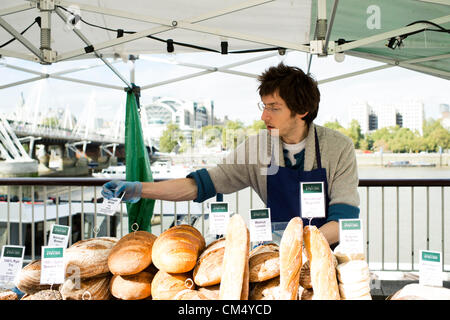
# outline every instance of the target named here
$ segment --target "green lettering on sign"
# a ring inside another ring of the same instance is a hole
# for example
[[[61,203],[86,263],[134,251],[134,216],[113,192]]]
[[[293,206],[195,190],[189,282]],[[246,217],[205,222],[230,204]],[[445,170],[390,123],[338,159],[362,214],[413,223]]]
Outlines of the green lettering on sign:
[[[351,221],[342,221],[342,229],[345,230],[359,230],[361,229],[361,225],[359,220],[355,220]]]
[[[22,258],[23,250],[23,248],[15,247],[11,247],[5,246],[4,253],[4,257],[18,258]]]
[[[422,260],[427,261],[436,262],[440,262],[440,256],[442,256],[438,253],[423,251],[422,254]]]
[[[53,228],[53,234],[55,234],[67,236],[69,228],[70,227],[64,226],[54,225]]]
[[[251,210],[251,219],[260,219],[269,218],[269,213],[268,209],[257,209],[255,210]]]
[[[63,248],[61,247],[59,248],[44,248],[44,258],[62,258],[63,256]]]
[[[228,212],[228,204],[226,203],[221,204],[213,203],[211,205],[211,212]]]
[[[303,185],[303,193],[321,193],[322,191],[322,184],[320,183],[306,183],[304,184]]]

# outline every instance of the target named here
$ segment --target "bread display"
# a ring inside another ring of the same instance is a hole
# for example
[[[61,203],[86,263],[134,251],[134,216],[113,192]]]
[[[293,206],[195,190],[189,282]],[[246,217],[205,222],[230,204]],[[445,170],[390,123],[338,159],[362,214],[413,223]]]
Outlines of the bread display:
[[[228,223],[225,244],[225,249],[223,261],[222,277],[221,279],[219,295],[220,300],[239,300],[248,297],[248,278],[249,274],[248,269],[248,261],[250,241],[249,232],[247,227],[243,219],[239,214],[235,214],[230,219]],[[243,282],[247,279],[247,283]]]
[[[203,252],[198,259],[197,263],[193,271],[193,278],[196,285],[205,287],[215,285],[220,283],[221,279],[223,259],[225,248],[225,238],[221,238],[210,243]]]
[[[279,294],[280,276],[273,278],[265,281],[253,283],[250,291],[249,298],[251,300],[279,300]]]
[[[124,300],[141,300],[147,298],[151,296],[151,284],[155,274],[149,272],[143,271],[133,275],[114,275],[111,280],[110,285],[110,291],[113,296],[119,299]]]
[[[303,223],[301,217],[294,217],[289,222],[283,233],[280,243],[280,281],[279,298],[283,300],[297,300],[300,274],[300,269],[302,265],[303,228]]]
[[[111,278],[110,274],[101,277],[81,279],[72,277],[66,279],[64,283],[60,287],[59,292],[61,293],[63,300],[108,300],[111,298],[111,294],[109,290],[109,285]]]
[[[21,269],[17,276],[15,283],[16,287],[21,291],[27,294],[33,294],[41,290],[50,289],[50,285],[46,284],[42,285],[40,284],[41,270],[41,260],[34,260]]]
[[[179,292],[186,289],[196,289],[192,279],[190,273],[176,274],[171,274],[166,272],[162,270],[159,270],[154,277],[151,283],[151,292],[153,300],[172,300],[176,295]]]
[[[269,244],[257,246],[250,252],[249,257],[249,282],[259,282],[268,280],[280,276],[280,269],[279,246],[274,243],[273,244]]]
[[[131,275],[139,273],[148,267],[152,261],[152,247],[157,237],[151,233],[146,231],[137,231],[128,234],[121,238],[112,248],[108,257],[108,263],[109,271],[115,275]]]
[[[100,237],[78,241],[65,250],[64,257],[66,265],[66,276],[69,277],[72,275],[78,275],[82,278],[89,278],[104,275],[109,273],[108,258],[112,248],[118,241],[118,239],[110,237]]]
[[[33,294],[28,294],[23,296],[21,300],[63,300],[61,293],[59,291],[55,290],[45,289],[47,290],[42,290],[37,292]]]
[[[204,238],[197,229],[189,225],[179,225],[168,229],[158,236],[153,245],[152,254],[152,262],[158,269],[170,273],[183,273],[191,271],[194,267],[201,252],[204,250],[205,242]]]
[[[323,235],[317,227],[308,225],[304,228],[303,237],[307,256],[310,263],[310,271],[311,283],[314,294],[314,300],[340,300],[340,296],[336,272],[336,259],[333,254],[327,241]]]

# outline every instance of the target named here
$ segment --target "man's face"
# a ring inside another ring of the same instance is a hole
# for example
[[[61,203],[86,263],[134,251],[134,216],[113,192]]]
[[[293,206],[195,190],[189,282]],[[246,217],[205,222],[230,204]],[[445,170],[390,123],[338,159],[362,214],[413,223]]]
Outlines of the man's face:
[[[301,141],[306,137],[307,129],[306,122],[302,118],[308,113],[302,114],[296,114],[292,115],[291,111],[283,99],[278,95],[278,91],[271,94],[260,97],[265,106],[265,108],[261,116],[261,120],[265,122],[267,128],[272,135],[279,135],[283,142],[291,144],[299,143]]]

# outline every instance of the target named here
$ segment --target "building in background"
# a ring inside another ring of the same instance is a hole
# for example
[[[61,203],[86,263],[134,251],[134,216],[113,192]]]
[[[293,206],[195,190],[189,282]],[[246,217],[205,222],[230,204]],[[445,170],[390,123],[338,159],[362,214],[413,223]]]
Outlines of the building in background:
[[[404,101],[406,102],[394,103],[385,103],[381,104],[364,102],[359,102],[352,105],[349,110],[349,117],[350,123],[354,118],[360,124],[362,133],[366,134],[367,133],[384,127],[397,126],[410,129],[412,131],[417,131],[421,136],[423,133],[423,122],[425,118],[424,113],[424,107],[422,101]]]

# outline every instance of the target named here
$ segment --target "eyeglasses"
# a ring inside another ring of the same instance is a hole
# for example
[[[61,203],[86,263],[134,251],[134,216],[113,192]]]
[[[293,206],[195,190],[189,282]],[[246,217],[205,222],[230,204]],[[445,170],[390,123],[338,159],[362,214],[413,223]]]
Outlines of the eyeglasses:
[[[260,111],[267,111],[271,113],[275,113],[281,110],[281,109],[277,103],[270,103],[266,105],[261,101],[257,103],[257,105]]]

